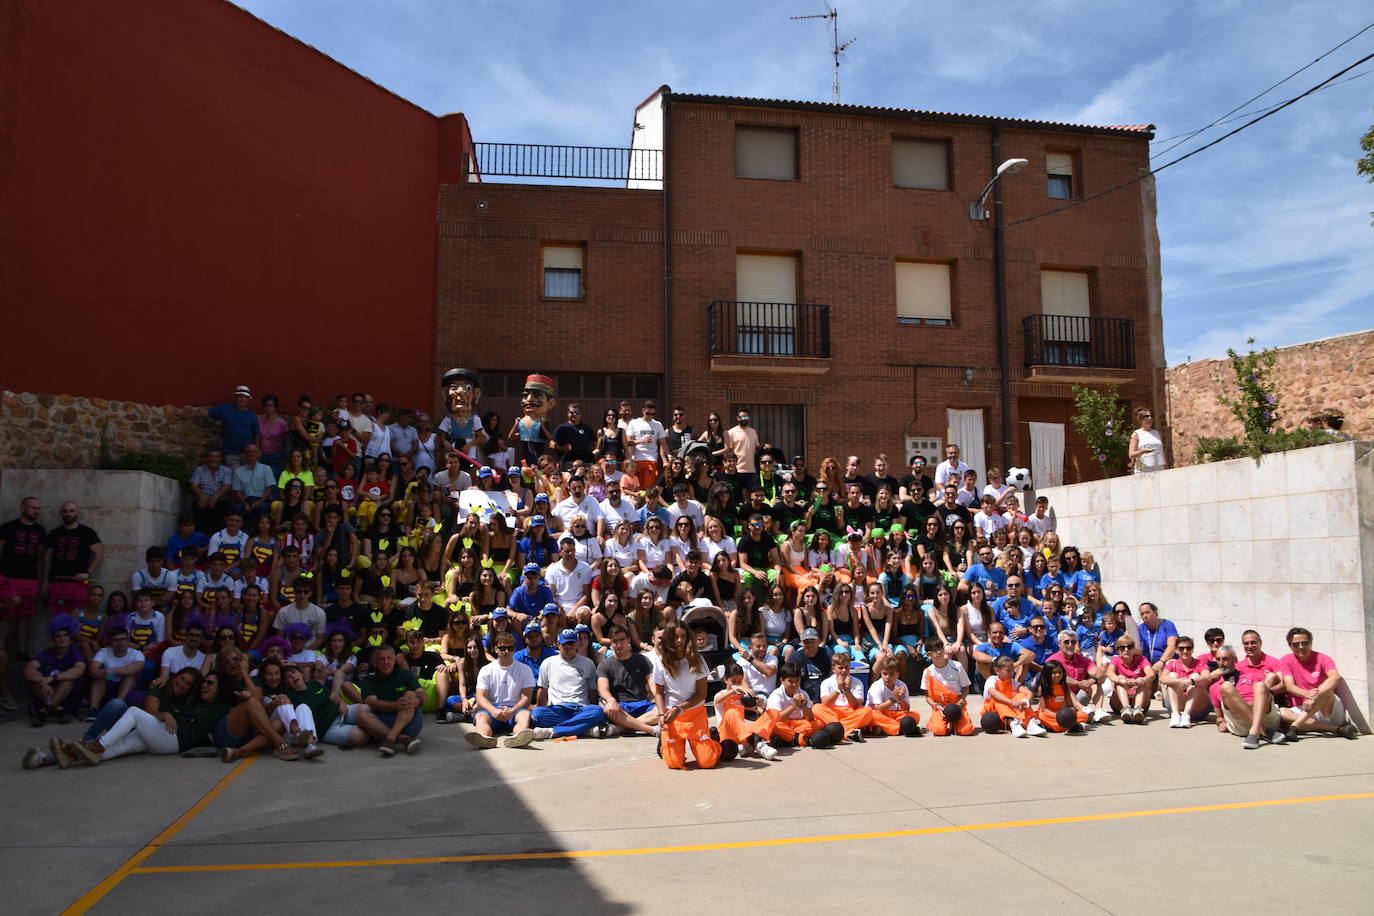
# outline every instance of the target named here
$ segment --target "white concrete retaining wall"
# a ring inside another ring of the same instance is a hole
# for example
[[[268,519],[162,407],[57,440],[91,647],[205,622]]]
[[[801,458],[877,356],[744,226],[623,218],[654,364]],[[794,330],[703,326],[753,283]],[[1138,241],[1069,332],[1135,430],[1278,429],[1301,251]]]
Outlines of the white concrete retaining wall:
[[[184,505],[181,485],[174,480],[142,471],[27,469],[5,469],[0,475],[0,521],[17,517],[20,500],[31,495],[39,499],[43,508],[39,521],[48,530],[60,524],[58,510],[63,501],[74,500],[80,508],[80,521],[94,529],[103,542],[104,556],[95,578],[108,588],[128,592],[131,574],[143,565],[144,553],[149,546],[163,545],[176,530],[176,520]],[[45,644],[45,629],[35,626],[31,631],[38,644]],[[41,621],[46,621],[46,609],[40,606]]]
[[[1108,601],[1153,602],[1201,647],[1204,629],[1218,625],[1237,646],[1242,629],[1257,629],[1269,654],[1282,657],[1288,651],[1283,638],[1289,626],[1300,625],[1312,630],[1317,650],[1332,656],[1364,709],[1374,708],[1374,644],[1374,442],[1346,442],[1252,459],[1241,459],[1041,490],[1055,509],[1062,543],[1093,552],[1102,567]]]

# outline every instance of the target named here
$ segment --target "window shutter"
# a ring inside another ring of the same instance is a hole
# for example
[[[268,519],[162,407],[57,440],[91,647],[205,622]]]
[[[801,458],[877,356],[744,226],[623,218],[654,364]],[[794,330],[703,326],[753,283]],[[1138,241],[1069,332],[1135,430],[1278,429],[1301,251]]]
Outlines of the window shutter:
[[[948,145],[940,141],[917,140],[905,138],[894,138],[892,142],[893,156],[893,182],[895,186],[914,188],[946,190],[949,186],[948,165]]]
[[[909,262],[896,262],[897,314],[899,318],[947,321],[952,320],[952,312],[950,286],[950,268],[949,264]]]
[[[797,275],[798,259],[794,256],[754,255],[739,254],[737,258],[737,301],[745,302],[797,303]]]
[[[1088,273],[1073,271],[1042,270],[1042,313],[1049,316],[1064,316],[1068,318],[1088,318],[1091,314]],[[1046,338],[1067,341],[1088,342],[1090,335],[1087,321],[1064,320],[1050,323],[1046,330]]]
[[[744,127],[736,127],[736,176],[742,178],[756,178],[786,180],[797,180],[797,133],[793,130]]]
[[[1047,174],[1054,175],[1073,176],[1073,155],[1065,153],[1048,152],[1046,157],[1047,161]]]
[[[543,247],[543,268],[573,269],[580,270],[583,266],[583,250],[581,246],[561,246],[549,245]]]

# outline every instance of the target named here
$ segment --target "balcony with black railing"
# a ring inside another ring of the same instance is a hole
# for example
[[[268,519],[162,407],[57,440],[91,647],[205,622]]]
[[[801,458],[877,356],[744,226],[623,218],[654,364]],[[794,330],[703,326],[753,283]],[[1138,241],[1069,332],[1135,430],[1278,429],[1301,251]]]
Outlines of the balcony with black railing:
[[[1133,319],[1038,314],[1027,316],[1023,321],[1026,367],[1061,367],[1066,370],[1134,370],[1135,366]]]
[[[571,183],[614,181],[642,187],[662,180],[662,151],[653,149],[618,148],[490,142],[475,142],[474,147],[476,175],[484,179],[498,177],[542,178]]]
[[[826,365],[807,370],[807,362],[830,359],[829,305],[734,301],[713,301],[709,308],[710,354],[719,366],[733,368],[767,368],[771,362],[776,368],[787,368],[803,371],[825,371]]]

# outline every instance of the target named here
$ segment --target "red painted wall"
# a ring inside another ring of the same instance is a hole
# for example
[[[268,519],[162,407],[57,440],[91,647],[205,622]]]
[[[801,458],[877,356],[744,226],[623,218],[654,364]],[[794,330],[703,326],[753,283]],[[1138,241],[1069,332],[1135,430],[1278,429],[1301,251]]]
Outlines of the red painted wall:
[[[9,389],[99,396],[157,403],[217,403],[238,383],[278,394],[285,409],[304,390],[320,399],[362,388],[383,399],[428,406],[435,386],[433,358],[436,194],[440,177],[453,179],[470,136],[461,115],[439,119],[223,0],[80,2],[9,0],[0,7],[0,286],[4,348],[0,380]]]

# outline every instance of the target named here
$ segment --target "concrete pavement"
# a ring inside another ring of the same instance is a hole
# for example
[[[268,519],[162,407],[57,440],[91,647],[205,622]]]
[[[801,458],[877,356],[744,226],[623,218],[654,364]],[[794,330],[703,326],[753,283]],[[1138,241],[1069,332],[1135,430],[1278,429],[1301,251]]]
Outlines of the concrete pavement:
[[[1108,724],[1084,736],[876,739],[827,751],[785,751],[777,761],[740,760],[712,772],[666,770],[649,739],[582,740],[476,753],[461,740],[466,727],[426,725],[420,755],[382,760],[373,749],[328,752],[320,761],[285,763],[268,758],[230,767],[215,761],[132,756],[93,768],[19,770],[23,747],[77,727],[33,729],[16,721],[0,726],[0,754],[12,769],[0,792],[7,823],[0,872],[10,914],[53,914],[84,898],[92,913],[147,913],[149,906],[204,913],[325,906],[342,913],[395,905],[531,912],[710,912],[743,906],[773,912],[817,896],[859,904],[887,893],[952,912],[1135,913],[1186,892],[1195,905],[1218,896],[1257,912],[1321,907],[1332,912],[1366,911],[1374,897],[1374,876],[1363,844],[1374,826],[1374,739],[1307,738],[1295,746],[1248,750],[1207,723],[1182,732],[1157,719],[1144,727]],[[136,854],[140,866],[91,892]],[[180,827],[150,851],[146,846],[175,821]],[[188,817],[181,817],[209,791],[215,796]]]

